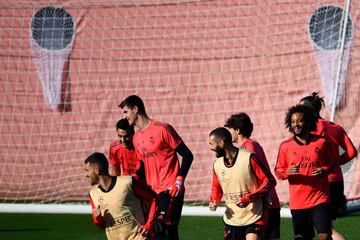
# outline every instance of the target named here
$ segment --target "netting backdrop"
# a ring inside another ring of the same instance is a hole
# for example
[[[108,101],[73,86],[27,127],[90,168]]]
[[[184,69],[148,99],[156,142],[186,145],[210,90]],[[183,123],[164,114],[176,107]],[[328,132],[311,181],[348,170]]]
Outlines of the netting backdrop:
[[[325,6],[334,6],[332,12],[341,15],[345,9],[345,1],[271,1],[254,0],[196,1],[105,1],[48,1],[0,1],[0,202],[29,202],[33,201],[58,202],[69,200],[86,200],[89,184],[83,173],[83,160],[94,151],[107,153],[111,140],[116,138],[115,125],[121,114],[117,104],[128,95],[136,94],[142,97],[150,117],[173,125],[193,153],[195,158],[186,182],[187,188],[186,201],[205,201],[209,200],[212,166],[215,156],[208,148],[208,133],[213,129],[222,125],[231,114],[243,111],[249,113],[255,128],[252,137],[263,146],[272,169],[275,163],[279,144],[290,135],[283,125],[286,110],[304,96],[318,90],[322,96],[327,96],[328,84],[334,84],[334,73],[324,76],[323,72],[336,73],[338,65],[325,59],[340,57],[341,50],[332,46],[330,50],[318,44],[321,39],[337,46],[341,35],[341,17],[328,14],[333,20],[323,24],[322,19],[315,20],[325,29],[314,43],[309,30],[309,22],[318,9]],[[360,60],[358,37],[356,33],[360,9],[360,2],[352,1],[349,15],[351,19],[340,79],[342,86],[334,121],[342,125],[351,137],[356,147],[360,144],[359,88]],[[348,198],[360,198],[359,162],[354,160],[346,167],[345,180],[345,190]],[[41,82],[41,75],[47,81],[61,81],[60,104],[49,104],[46,100]],[[288,202],[288,183],[278,181],[277,190],[282,202]],[[56,53],[70,44],[71,48],[67,55],[61,55],[63,64],[55,64],[59,57]],[[31,24],[35,17],[54,19],[54,23],[40,20],[36,30]],[[321,115],[328,117],[331,110],[327,107]],[[36,52],[36,47],[44,49],[43,55]],[[40,10],[48,11],[49,15],[41,14]],[[51,42],[45,46],[41,45],[47,41]],[[50,8],[60,8],[54,12]]]

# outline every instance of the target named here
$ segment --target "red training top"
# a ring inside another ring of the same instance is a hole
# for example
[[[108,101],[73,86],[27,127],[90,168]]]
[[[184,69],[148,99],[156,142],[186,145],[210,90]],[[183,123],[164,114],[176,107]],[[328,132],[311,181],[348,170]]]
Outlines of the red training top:
[[[312,133],[325,137],[329,141],[331,145],[334,150],[334,152],[339,153],[339,145],[344,151],[344,153],[340,155],[338,159],[333,159],[337,163],[332,172],[328,175],[328,179],[330,182],[335,181],[343,181],[343,175],[340,166],[348,162],[357,156],[357,151],[351,140],[348,136],[344,129],[339,125],[330,121],[320,118],[317,122],[317,130]]]
[[[123,146],[120,142],[119,140],[115,140],[111,143],[109,151],[109,164],[113,166],[119,166],[120,168],[120,175],[123,176],[129,176],[136,173],[136,171],[139,165],[139,160],[137,155],[134,149],[128,149]]]
[[[133,138],[133,143],[137,153],[144,163],[145,176],[147,184],[157,193],[167,190],[175,182],[179,172],[179,161],[175,149],[182,141],[181,137],[177,133],[171,125],[154,120],[151,120],[150,125],[142,131],[137,131]]]
[[[256,141],[251,139],[246,139],[241,147],[246,149],[251,152],[255,153],[258,160],[262,162],[266,168],[270,171],[270,168],[265,154],[263,149],[260,144]],[[275,188],[269,190],[269,194],[268,192],[271,202],[271,208],[280,208],[280,204],[278,196],[276,192]]]
[[[321,168],[325,171],[330,172],[334,166],[333,157],[334,154],[329,142],[321,136],[311,135],[310,141],[305,145],[300,142],[294,137],[291,138],[281,143],[275,168],[275,174],[277,178],[283,180],[288,179],[289,185],[290,205],[290,209],[305,209],[313,207],[325,202],[329,202],[328,191],[329,185],[328,180],[326,175],[312,176],[312,171],[318,168]],[[299,174],[293,175],[288,175],[288,170],[291,165],[295,165],[299,166]]]

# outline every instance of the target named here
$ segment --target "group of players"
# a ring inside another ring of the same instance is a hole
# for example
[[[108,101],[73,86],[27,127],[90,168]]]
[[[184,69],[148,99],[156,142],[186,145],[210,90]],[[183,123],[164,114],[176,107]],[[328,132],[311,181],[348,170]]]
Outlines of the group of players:
[[[91,182],[90,199],[94,223],[100,228],[105,229],[108,239],[164,239],[179,240],[178,229],[185,193],[184,182],[193,161],[193,155],[182,139],[171,125],[149,118],[142,100],[139,96],[130,95],[119,104],[124,118],[118,121],[116,128],[119,139],[110,144],[109,159],[102,153],[95,152],[85,159],[85,173]],[[344,201],[344,184],[340,166],[357,156],[357,150],[341,126],[321,118],[319,114],[325,101],[314,92],[312,95],[305,97],[296,105],[288,109],[285,119],[285,125],[293,136],[280,144],[278,156],[274,171],[278,180],[289,180],[289,203],[293,221],[294,239],[310,240],[315,237],[314,227],[320,240],[342,240],[347,238],[332,228],[332,223]],[[212,130],[209,135],[209,148],[217,154],[213,169],[211,193],[209,207],[214,212],[223,198],[225,202],[226,210],[223,217],[224,227],[224,239],[244,239],[248,240],[267,239],[280,239],[280,203],[275,189],[276,181],[270,170],[264,151],[260,144],[251,138],[253,127],[250,117],[245,112],[229,116],[224,126]],[[178,155],[182,157],[180,165]]]
[[[119,139],[110,145],[109,162],[103,153],[93,153],[85,161],[85,172],[92,185],[90,192],[90,200],[93,211],[93,221],[100,228],[105,229],[108,239],[168,239],[174,240],[179,239],[178,232],[178,225],[180,220],[185,191],[184,182],[193,160],[193,155],[174,128],[169,124],[151,119],[147,115],[144,104],[141,98],[135,95],[131,95],[122,101],[119,105],[125,118],[118,121],[116,128]],[[178,159],[179,154],[182,158],[181,166]],[[138,129],[135,134],[134,127]]]

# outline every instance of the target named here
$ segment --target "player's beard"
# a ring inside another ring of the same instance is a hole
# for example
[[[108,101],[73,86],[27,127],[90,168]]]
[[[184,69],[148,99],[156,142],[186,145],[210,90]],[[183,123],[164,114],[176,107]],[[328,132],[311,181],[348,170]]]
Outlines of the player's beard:
[[[130,139],[124,139],[121,143],[123,146],[124,147],[128,149],[132,149],[133,148],[132,145],[132,140]]]
[[[91,175],[90,180],[91,185],[94,185],[99,183],[99,177],[97,176],[92,176]]]
[[[292,132],[294,136],[299,137],[303,137],[305,135],[306,131],[307,130],[303,127],[298,131],[296,131],[295,128],[292,128],[291,131]]]
[[[219,146],[217,146],[214,150],[216,154],[216,156],[217,158],[224,157],[226,154],[225,150]]]

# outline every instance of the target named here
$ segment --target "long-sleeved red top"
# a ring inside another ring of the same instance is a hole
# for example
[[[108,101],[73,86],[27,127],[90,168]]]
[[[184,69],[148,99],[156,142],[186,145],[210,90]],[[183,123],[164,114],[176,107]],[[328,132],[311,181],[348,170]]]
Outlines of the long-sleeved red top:
[[[343,177],[342,172],[340,166],[348,162],[357,156],[357,151],[351,140],[348,136],[344,129],[339,125],[330,121],[320,118],[317,122],[317,130],[312,133],[325,137],[329,141],[331,145],[334,150],[334,152],[339,153],[339,147],[341,147],[344,152],[337,158],[337,157],[333,160],[337,162],[337,163],[332,172],[328,174],[328,179],[330,182],[335,181],[343,181]]]
[[[290,209],[305,209],[313,207],[321,203],[329,201],[328,192],[329,183],[326,174],[316,176],[312,176],[312,171],[319,168],[323,169],[325,172],[329,172],[334,167],[333,156],[334,154],[329,142],[323,137],[312,134],[308,144],[303,144],[293,137],[283,142],[280,146],[277,161],[275,168],[275,174],[278,179],[283,180],[287,179],[289,183]],[[299,174],[293,175],[289,175],[288,169],[292,165],[299,166]]]
[[[256,141],[251,139],[246,139],[241,147],[246,149],[251,152],[255,153],[258,160],[264,163],[264,165],[270,172],[270,168],[265,154],[263,149],[260,144]],[[271,208],[280,208],[280,204],[278,196],[276,192],[275,188],[273,188],[269,190],[269,197],[271,201]]]

